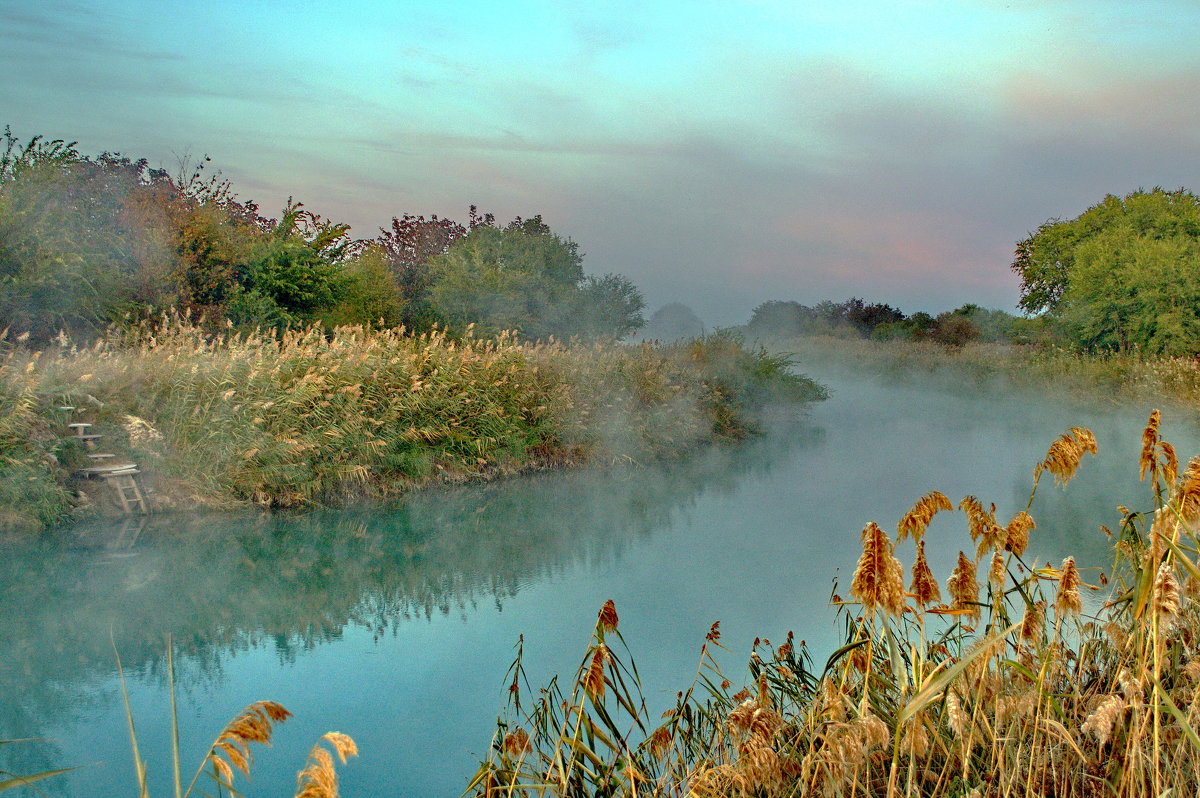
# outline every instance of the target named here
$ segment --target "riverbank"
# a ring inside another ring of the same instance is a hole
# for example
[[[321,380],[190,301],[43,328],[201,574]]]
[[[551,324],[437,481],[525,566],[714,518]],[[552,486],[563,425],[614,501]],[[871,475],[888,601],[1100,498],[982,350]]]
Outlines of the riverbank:
[[[775,353],[786,353],[808,363],[866,371],[896,380],[934,380],[963,389],[998,388],[1030,389],[1063,397],[1084,405],[1156,404],[1193,418],[1200,412],[1200,360],[1187,357],[1146,357],[1130,354],[1086,355],[1051,347],[1005,343],[970,343],[960,347],[949,347],[928,341],[878,341],[857,337],[805,336],[754,341]]]
[[[70,423],[90,423],[89,432],[105,435],[105,451],[139,465],[147,497],[153,508],[257,506],[279,508],[337,505],[362,497],[391,498],[426,485],[490,479],[527,470],[595,462],[671,457],[714,441],[738,439],[754,433],[757,413],[774,402],[805,403],[825,396],[820,385],[790,372],[788,359],[745,348],[736,339],[721,335],[674,346],[527,344],[508,337],[455,339],[438,332],[413,337],[400,331],[342,327],[328,333],[318,328],[275,334],[214,336],[180,318],[113,333],[82,349],[67,344],[37,353],[6,343],[0,375],[0,529],[40,529],[70,517],[99,512],[106,498],[101,488],[71,476],[89,460],[79,441],[67,439]]]

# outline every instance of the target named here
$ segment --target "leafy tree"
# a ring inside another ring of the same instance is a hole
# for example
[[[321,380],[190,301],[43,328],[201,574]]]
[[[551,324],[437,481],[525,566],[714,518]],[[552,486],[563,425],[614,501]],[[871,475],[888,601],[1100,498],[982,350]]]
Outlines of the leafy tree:
[[[434,257],[446,254],[453,243],[467,234],[467,227],[447,218],[439,218],[436,214],[427,219],[423,216],[406,214],[401,217],[393,217],[389,229],[380,228],[380,235],[375,241],[385,255],[393,273],[403,301],[401,321],[409,330],[424,331],[440,321],[432,309],[430,293],[435,277],[429,263]],[[475,219],[475,206],[471,207],[471,217]]]
[[[1117,351],[1137,349],[1151,354],[1194,354],[1200,351],[1200,198],[1186,190],[1167,191],[1157,188],[1150,192],[1136,191],[1122,198],[1110,195],[1075,219],[1049,221],[1018,245],[1012,268],[1022,277],[1021,307],[1030,312],[1045,311],[1073,344],[1083,349]]]
[[[6,128],[0,153],[0,324],[31,333],[35,341],[45,341],[61,328],[76,333],[95,330],[131,303],[161,301],[164,297],[161,221],[144,212],[140,202],[168,182],[164,172],[149,169],[146,162],[106,153],[94,159],[81,156],[72,143],[35,137],[22,146]]]
[[[623,337],[642,325],[643,298],[630,281],[617,275],[585,277],[577,243],[554,234],[539,215],[526,219],[518,218],[501,228],[492,217],[478,217],[473,210],[469,232],[453,241],[444,254],[434,256],[427,262],[432,275],[429,289],[430,309],[438,316],[458,328],[474,322],[486,333],[510,328],[536,340],[550,336]]]

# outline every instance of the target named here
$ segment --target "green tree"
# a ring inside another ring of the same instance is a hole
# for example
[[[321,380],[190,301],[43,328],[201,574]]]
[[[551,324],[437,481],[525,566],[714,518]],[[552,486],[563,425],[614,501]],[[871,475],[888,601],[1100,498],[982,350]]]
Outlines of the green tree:
[[[533,340],[550,336],[623,337],[642,325],[643,300],[635,286],[622,276],[585,277],[582,266],[583,256],[575,242],[555,234],[538,215],[527,219],[518,218],[501,228],[489,218],[473,215],[469,232],[453,241],[442,255],[435,255],[427,262],[432,275],[428,292],[431,311],[458,329],[475,322],[487,334],[510,328]]]
[[[1018,245],[1012,268],[1022,277],[1021,307],[1028,312],[1044,312],[1073,345],[1084,349],[1110,351],[1138,350],[1151,354],[1194,354],[1200,351],[1200,198],[1186,190],[1167,191],[1157,188],[1148,192],[1138,190],[1120,199],[1111,195],[1073,220],[1050,220]]]

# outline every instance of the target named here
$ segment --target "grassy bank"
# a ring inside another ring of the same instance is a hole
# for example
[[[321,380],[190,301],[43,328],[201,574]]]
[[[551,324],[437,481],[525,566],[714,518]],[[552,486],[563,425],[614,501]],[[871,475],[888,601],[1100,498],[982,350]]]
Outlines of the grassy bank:
[[[1200,779],[1200,608],[1200,539],[1200,458],[1181,471],[1173,447],[1158,438],[1157,410],[1144,433],[1141,466],[1150,486],[1138,510],[1120,509],[1111,589],[1101,574],[1081,574],[1071,557],[1056,568],[1035,568],[1021,559],[1037,522],[1023,511],[1005,523],[974,496],[959,501],[967,534],[958,542],[925,538],[931,516],[956,507],[936,490],[921,498],[897,525],[894,539],[873,522],[863,528],[863,551],[844,600],[845,644],[817,667],[801,641],[756,641],[746,674],[727,677],[718,663],[719,624],[701,642],[697,675],[663,716],[649,711],[612,602],[601,608],[593,639],[574,678],[531,691],[518,658],[510,672],[509,708],[498,724],[491,752],[469,787],[476,795],[817,796],[1151,796],[1195,794]],[[1096,446],[1090,431],[1075,427],[1056,440],[1034,470],[1033,494],[1054,482],[1065,485]],[[964,548],[943,589],[925,564],[925,545]],[[915,541],[911,580],[906,580],[895,550],[906,539]],[[1110,599],[1101,606],[1083,599],[1090,587]]]
[[[1190,357],[1155,357],[1130,354],[1081,354],[1051,347],[1002,343],[970,343],[960,347],[949,347],[929,341],[878,341],[855,337],[805,336],[782,339],[765,339],[761,342],[769,351],[790,353],[808,363],[856,367],[894,378],[942,379],[960,387],[977,388],[1001,386],[1038,389],[1069,395],[1083,402],[1123,403],[1133,401],[1144,404],[1150,396],[1157,403],[1170,405],[1181,411],[1193,413],[1200,407],[1200,361]]]
[[[250,503],[270,507],[305,507],[364,497],[388,498],[431,483],[489,478],[532,468],[581,462],[674,456],[710,441],[743,437],[754,432],[757,411],[773,402],[803,402],[822,398],[821,387],[790,372],[788,360],[745,348],[731,337],[716,336],[670,347],[518,343],[510,337],[453,339],[438,331],[414,337],[400,331],[343,327],[328,333],[318,328],[274,334],[214,336],[182,319],[169,319],[110,334],[85,349],[64,345],[35,353],[7,341],[0,366],[0,528],[39,528],[66,517],[79,503],[71,473],[88,461],[78,443],[64,440],[69,422],[86,420],[104,439],[103,450],[138,463],[156,504],[161,507]]]

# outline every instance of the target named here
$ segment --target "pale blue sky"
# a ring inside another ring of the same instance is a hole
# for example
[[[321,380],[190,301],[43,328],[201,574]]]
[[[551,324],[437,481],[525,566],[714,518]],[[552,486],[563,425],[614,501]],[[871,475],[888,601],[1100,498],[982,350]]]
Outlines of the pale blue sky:
[[[807,302],[857,295],[914,310],[943,310],[968,301],[1012,309],[1018,288],[1007,268],[1014,242],[1049,216],[1073,216],[1105,195],[1156,185],[1200,189],[1200,4],[1189,2],[699,2],[217,2],[0,0],[0,120],[24,138],[37,133],[78,140],[83,151],[117,150],[172,167],[180,153],[210,154],[241,195],[277,209],[290,194],[367,236],[402,212],[463,216],[472,202],[503,217],[541,213],[555,229],[580,241],[589,271],[626,273],[642,286],[652,307],[674,300],[687,302],[714,324],[744,321],[755,304],[772,298]]]

